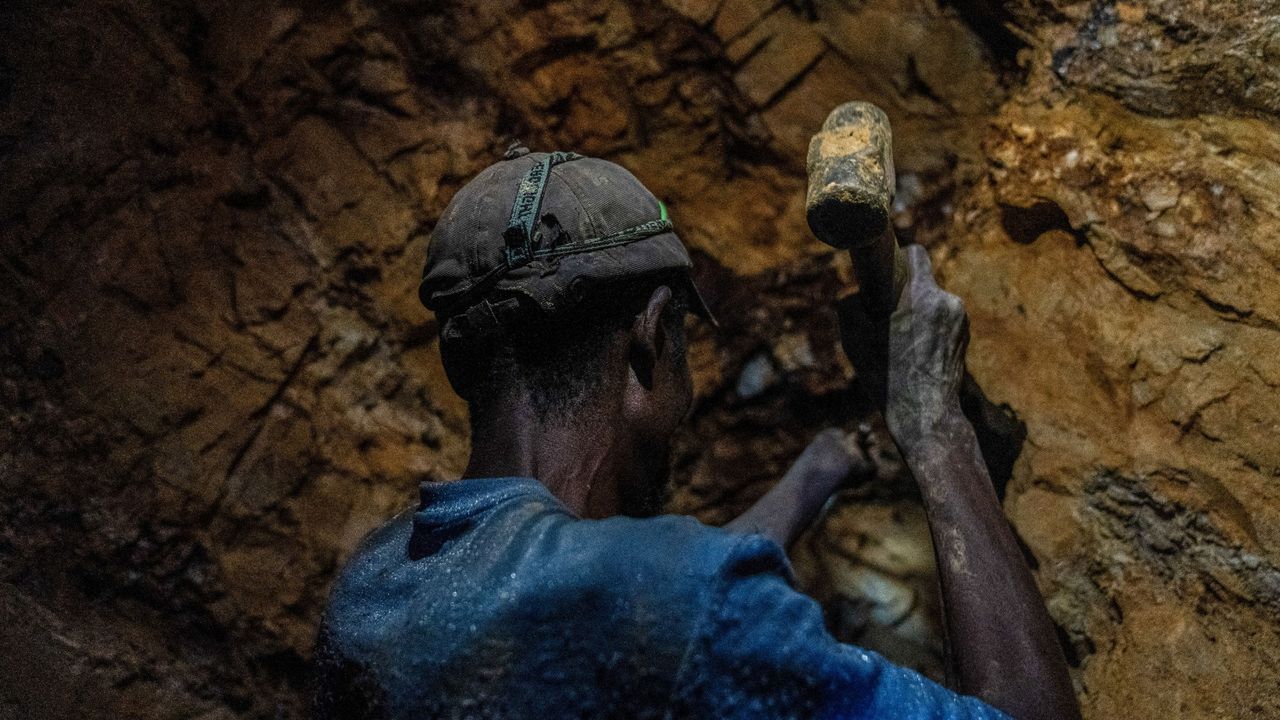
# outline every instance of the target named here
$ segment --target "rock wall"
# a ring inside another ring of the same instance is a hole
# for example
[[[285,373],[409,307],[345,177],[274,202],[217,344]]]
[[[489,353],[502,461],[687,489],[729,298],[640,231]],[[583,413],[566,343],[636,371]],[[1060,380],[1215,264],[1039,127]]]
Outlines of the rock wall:
[[[1280,7],[1273,3],[1151,2],[1018,8],[1012,15],[1034,43],[1019,56],[1027,75],[987,126],[984,176],[960,200],[941,255],[944,281],[967,299],[974,331],[969,370],[992,401],[1008,405],[1026,425],[1026,441],[1013,474],[1005,509],[1039,563],[1041,587],[1079,662],[1084,701],[1092,717],[1260,718],[1280,716],[1280,655],[1280,461],[1275,439],[1280,419],[1280,126],[1275,122],[1280,105]]]
[[[1259,0],[1245,3],[874,0],[667,0],[663,3],[160,0],[91,0],[0,6],[0,513],[0,717],[300,717],[311,636],[330,578],[363,533],[412,502],[418,480],[454,478],[467,458],[465,409],[443,381],[430,318],[414,295],[431,223],[463,181],[496,158],[510,140],[605,156],[632,168],[670,207],[723,329],[692,328],[698,405],[678,440],[671,509],[721,523],[759,497],[818,427],[868,425],[880,469],[794,548],[797,571],[839,635],[936,674],[941,651],[931,553],[919,503],[882,431],[853,398],[828,307],[850,269],[809,237],[802,211],[804,145],[831,106],[856,96],[881,104],[895,123],[899,235],[933,247],[945,284],[969,302],[974,334],[966,401],[1069,651],[1088,717],[1274,717],[1280,672],[1277,411],[1277,216],[1280,7]]]

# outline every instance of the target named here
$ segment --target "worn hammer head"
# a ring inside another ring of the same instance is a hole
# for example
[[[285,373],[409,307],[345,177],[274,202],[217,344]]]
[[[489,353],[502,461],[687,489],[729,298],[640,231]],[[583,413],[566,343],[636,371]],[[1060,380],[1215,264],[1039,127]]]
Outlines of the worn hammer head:
[[[895,183],[890,125],[884,112],[869,102],[855,101],[843,104],[831,112],[820,130],[810,141],[807,162],[809,180],[806,207],[808,224],[818,240],[837,248],[861,248],[876,242],[884,237],[890,221],[890,211]]]

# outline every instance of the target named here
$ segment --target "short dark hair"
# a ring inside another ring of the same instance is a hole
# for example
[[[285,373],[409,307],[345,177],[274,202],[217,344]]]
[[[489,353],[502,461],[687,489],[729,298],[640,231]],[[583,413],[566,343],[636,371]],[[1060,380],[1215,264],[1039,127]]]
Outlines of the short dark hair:
[[[450,382],[471,407],[473,426],[499,398],[515,390],[526,390],[539,420],[575,411],[600,382],[608,346],[617,333],[629,329],[656,289],[665,285],[672,290],[672,298],[665,308],[661,320],[671,342],[671,351],[681,355],[686,351],[683,321],[689,307],[687,280],[682,273],[656,273],[603,284],[589,289],[578,303],[552,315],[529,308],[497,334],[477,341],[463,338],[441,342],[441,352]]]

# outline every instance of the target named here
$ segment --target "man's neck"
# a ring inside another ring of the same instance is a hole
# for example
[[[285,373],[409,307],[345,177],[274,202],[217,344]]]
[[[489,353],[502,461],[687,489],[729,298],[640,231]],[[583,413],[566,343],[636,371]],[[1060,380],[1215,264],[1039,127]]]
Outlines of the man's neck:
[[[590,404],[577,410],[572,417],[551,417],[540,420],[528,402],[517,400],[496,408],[473,426],[471,455],[463,477],[531,477],[539,480],[578,517],[598,518],[617,514],[620,504],[620,483],[632,465],[624,460],[631,450],[609,414],[596,404]]]

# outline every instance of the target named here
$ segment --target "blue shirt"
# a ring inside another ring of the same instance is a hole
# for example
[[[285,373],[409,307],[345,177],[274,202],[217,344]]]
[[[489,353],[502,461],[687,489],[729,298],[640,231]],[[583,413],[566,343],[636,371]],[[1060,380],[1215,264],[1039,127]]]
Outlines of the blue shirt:
[[[421,510],[400,516],[368,538],[336,582],[317,642],[317,717],[562,719],[566,718],[859,718],[946,719],[1007,717],[976,699],[960,696],[869,651],[837,642],[826,630],[818,603],[793,589],[790,566],[780,546],[762,536],[731,533],[684,517],[578,519],[536,479],[494,478],[423,484]]]

